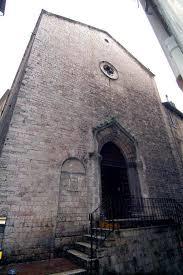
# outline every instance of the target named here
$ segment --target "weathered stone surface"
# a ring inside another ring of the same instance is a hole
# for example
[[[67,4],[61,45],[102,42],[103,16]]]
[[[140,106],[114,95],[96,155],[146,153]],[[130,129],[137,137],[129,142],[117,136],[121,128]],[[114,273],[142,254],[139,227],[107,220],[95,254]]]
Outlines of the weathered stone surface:
[[[100,125],[106,125],[112,118],[125,130],[129,137],[133,137],[133,144],[129,148],[129,144],[124,137],[124,144],[120,142],[123,150],[123,145],[129,161],[133,156],[133,164],[131,168],[137,167],[136,171],[131,174],[131,183],[138,177],[142,195],[156,197],[169,196],[173,197],[182,196],[177,168],[173,158],[163,114],[161,103],[151,74],[146,70],[106,33],[81,24],[72,22],[45,12],[34,32],[19,70],[12,87],[10,98],[15,106],[0,158],[0,191],[1,209],[7,213],[7,223],[4,236],[4,252],[7,259],[22,259],[45,258],[53,252],[56,244],[66,243],[70,236],[79,234],[83,227],[88,225],[88,213],[99,205],[101,193],[100,174],[99,144],[93,130]],[[113,64],[118,71],[119,76],[118,80],[111,80],[104,75],[98,66],[103,59]],[[72,170],[68,174],[62,169],[64,162],[68,159],[77,159],[83,167],[82,171]],[[115,141],[115,134],[106,136]],[[119,126],[115,131],[120,136]],[[109,44],[105,41],[107,37]]]
[[[182,263],[182,252],[180,248],[180,243],[178,238],[181,233],[180,231],[178,235],[176,228],[164,227],[158,227],[154,228],[128,229],[121,230],[118,232],[112,233],[111,238],[108,238],[105,242],[105,247],[98,250],[99,268],[99,274],[109,274],[110,272],[113,274],[167,274],[171,275],[174,274],[178,275],[182,274],[183,270]]]
[[[163,105],[164,105],[165,115],[165,120],[170,140],[170,144],[172,149],[173,156],[179,172],[180,182],[183,182],[183,114],[179,111],[176,108],[173,103],[169,102],[164,102]]]

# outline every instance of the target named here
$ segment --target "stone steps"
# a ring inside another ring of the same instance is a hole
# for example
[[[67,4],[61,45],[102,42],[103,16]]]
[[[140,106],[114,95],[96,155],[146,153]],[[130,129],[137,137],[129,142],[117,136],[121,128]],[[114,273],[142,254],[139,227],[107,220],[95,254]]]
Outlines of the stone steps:
[[[108,236],[108,234],[111,230],[112,229],[104,228],[97,227],[92,229],[93,235],[92,237],[93,241],[93,256],[92,260],[90,257],[91,253],[91,236],[92,235],[88,234],[83,235],[82,241],[78,241],[74,244],[74,248],[72,249],[67,250],[67,256],[76,263],[80,266],[85,269],[87,269],[88,274],[97,274],[98,260],[96,257],[96,251],[97,245],[100,245],[106,238],[106,233]],[[96,236],[99,232],[100,236]],[[96,231],[96,235],[95,234]]]
[[[51,274],[49,275],[76,275],[74,274],[81,275],[86,275],[87,274],[87,270],[85,269],[77,269],[73,270],[62,272]]]
[[[94,241],[94,242],[98,242],[103,241],[105,240],[105,236],[92,236]],[[91,235],[90,234],[86,234],[82,237],[84,237],[84,240],[89,241],[90,241],[91,237]]]
[[[88,255],[92,254],[91,253],[91,244],[87,242],[76,242],[75,245],[75,249],[80,251]],[[94,251],[96,249],[96,245],[94,244],[93,243],[93,247]]]
[[[113,231],[109,228],[98,227],[96,227],[98,228],[92,228],[93,231],[106,231],[108,232]]]
[[[68,257],[81,266],[82,266],[87,269],[89,270],[92,267],[94,269],[96,268],[97,262],[97,258],[90,259],[89,255],[86,254],[77,250],[71,249],[66,251],[68,252],[67,253]]]

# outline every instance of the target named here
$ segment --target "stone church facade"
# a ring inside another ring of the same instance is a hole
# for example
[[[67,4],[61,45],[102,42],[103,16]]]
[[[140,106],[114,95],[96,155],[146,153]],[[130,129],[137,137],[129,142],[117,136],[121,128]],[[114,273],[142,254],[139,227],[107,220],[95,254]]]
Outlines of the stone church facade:
[[[182,186],[180,172],[175,161],[166,124],[164,111],[153,79],[154,75],[106,32],[87,25],[46,12],[42,11],[23,58],[9,94],[1,118],[0,131],[1,137],[0,176],[0,208],[1,214],[7,217],[3,240],[3,248],[6,259],[19,260],[26,259],[47,258],[79,236],[84,228],[88,228],[88,214],[97,207],[103,199],[113,193],[117,196],[117,191],[123,196],[182,198]],[[110,155],[113,150],[123,164],[123,173],[118,176],[111,170],[106,169],[107,164],[100,165],[102,161],[110,162],[106,156]],[[125,186],[110,189],[110,185],[105,189],[105,178],[110,178],[119,181],[119,177],[125,178]],[[112,175],[105,174],[110,170]]]

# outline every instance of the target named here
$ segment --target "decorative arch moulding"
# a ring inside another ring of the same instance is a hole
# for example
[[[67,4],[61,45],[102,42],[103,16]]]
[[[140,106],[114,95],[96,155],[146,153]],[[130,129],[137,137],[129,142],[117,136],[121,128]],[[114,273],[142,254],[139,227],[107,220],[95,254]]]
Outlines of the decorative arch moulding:
[[[101,149],[104,144],[111,141],[112,142],[118,146],[121,150],[125,157],[127,162],[131,163],[136,162],[137,157],[136,155],[136,151],[137,143],[135,139],[114,119],[109,122],[104,123],[93,129],[94,137],[96,141],[96,147],[95,151],[99,153]]]

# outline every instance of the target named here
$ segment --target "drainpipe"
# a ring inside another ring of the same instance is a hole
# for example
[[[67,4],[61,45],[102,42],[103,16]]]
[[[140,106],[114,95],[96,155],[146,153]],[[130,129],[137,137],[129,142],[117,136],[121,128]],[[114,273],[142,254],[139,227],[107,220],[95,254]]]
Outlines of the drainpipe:
[[[176,76],[177,82],[181,90],[183,90],[183,54],[176,42],[173,36],[171,36],[165,40],[165,47],[167,51],[168,52],[171,59],[171,61],[176,68],[177,74]]]

